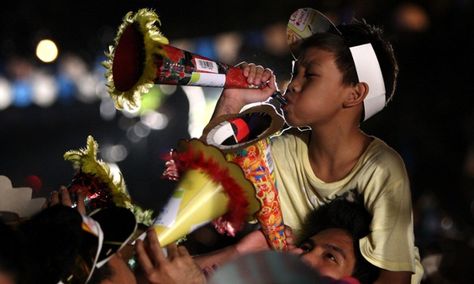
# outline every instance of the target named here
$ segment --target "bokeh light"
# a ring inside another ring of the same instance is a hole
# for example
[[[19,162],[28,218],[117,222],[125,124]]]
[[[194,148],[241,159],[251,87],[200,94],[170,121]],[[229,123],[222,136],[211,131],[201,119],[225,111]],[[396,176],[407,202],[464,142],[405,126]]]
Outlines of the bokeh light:
[[[58,93],[58,86],[54,77],[50,75],[40,73],[33,77],[32,86],[32,98],[33,102],[42,107],[48,107],[52,105],[55,101]]]
[[[109,162],[118,162],[122,161],[128,156],[128,152],[127,148],[123,145],[122,144],[119,144],[115,145],[104,145],[103,148],[102,153],[104,157],[105,160]]]
[[[23,80],[18,80],[13,83],[13,91],[12,89],[13,97],[13,104],[17,107],[26,107],[30,105],[32,101],[32,87],[29,81]]]
[[[43,184],[42,180],[39,176],[35,175],[30,175],[26,177],[26,182],[28,186],[32,188],[35,192],[37,192],[41,190]]]
[[[165,115],[161,113],[154,111],[148,111],[144,113],[143,113],[141,117],[141,122],[145,125],[151,129],[156,130],[160,130],[165,128],[168,124],[168,117]]]
[[[161,105],[162,93],[157,85],[156,85],[152,88],[146,93],[141,96],[141,104],[140,113],[144,112],[148,110],[154,110],[158,108]]]
[[[55,61],[58,56],[59,51],[57,45],[52,40],[48,39],[42,39],[38,44],[36,48],[36,56],[42,61],[46,63],[49,63]]]
[[[2,78],[0,78],[0,111],[9,107],[13,99],[12,97],[12,93],[11,88],[9,83],[6,79]]]
[[[116,109],[113,100],[110,98],[103,98],[100,104],[100,113],[101,117],[105,120],[111,120],[115,117],[116,113]]]

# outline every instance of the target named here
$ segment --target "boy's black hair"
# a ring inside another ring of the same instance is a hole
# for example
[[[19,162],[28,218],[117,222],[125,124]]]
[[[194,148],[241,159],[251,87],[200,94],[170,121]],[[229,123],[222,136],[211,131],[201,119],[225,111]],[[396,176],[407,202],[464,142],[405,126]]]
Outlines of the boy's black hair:
[[[375,51],[383,75],[386,92],[386,102],[390,101],[394,93],[398,74],[398,64],[396,60],[392,46],[384,37],[382,29],[378,27],[369,25],[364,21],[354,20],[349,24],[344,24],[337,26],[338,31],[334,30],[326,33],[317,33],[306,39],[302,43],[300,47],[300,52],[310,48],[318,48],[334,53],[336,60],[336,64],[343,74],[343,83],[348,84],[354,84],[359,83],[354,63],[349,47],[370,43]]]
[[[303,241],[315,235],[324,230],[337,228],[346,231],[352,237],[355,256],[356,256],[356,262],[352,276],[356,278],[362,283],[372,283],[377,279],[380,270],[365,259],[360,252],[359,240],[370,233],[370,225],[372,218],[371,214],[365,209],[360,196],[357,196],[355,201],[350,201],[344,197],[340,197],[318,208],[309,214],[305,220],[302,233]]]

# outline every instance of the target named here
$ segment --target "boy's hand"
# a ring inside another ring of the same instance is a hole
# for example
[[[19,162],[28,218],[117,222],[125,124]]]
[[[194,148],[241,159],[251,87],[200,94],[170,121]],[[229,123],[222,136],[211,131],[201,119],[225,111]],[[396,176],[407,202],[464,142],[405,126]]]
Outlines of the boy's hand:
[[[243,71],[244,77],[246,77],[247,81],[250,85],[259,86],[263,85],[268,83],[272,77],[274,77],[273,71],[271,69],[267,68],[264,69],[261,65],[256,65],[253,63],[249,63],[243,62],[238,65]]]
[[[253,89],[224,89],[215,110],[213,117],[225,114],[238,113],[243,106],[250,103],[265,101],[277,90],[276,79],[272,71],[268,68],[264,69],[262,66],[251,63],[249,64],[244,62],[238,65],[243,71],[243,75],[247,78],[247,82],[252,85],[259,86],[264,86],[263,88]]]
[[[168,258],[164,255],[154,231],[148,231],[145,243],[141,240],[137,240],[136,245],[136,252],[138,257],[138,261],[144,273],[147,280],[152,284],[157,283],[206,283],[205,276],[189,254],[185,247],[181,246],[178,247],[174,244],[167,246]]]

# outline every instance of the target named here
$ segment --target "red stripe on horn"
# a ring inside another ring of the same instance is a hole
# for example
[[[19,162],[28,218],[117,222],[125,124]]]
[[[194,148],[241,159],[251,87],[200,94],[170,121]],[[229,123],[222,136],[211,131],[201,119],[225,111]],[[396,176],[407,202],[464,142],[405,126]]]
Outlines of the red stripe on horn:
[[[248,124],[241,118],[237,118],[230,121],[229,122],[236,127],[236,132],[235,134],[237,142],[239,143],[246,140],[248,138],[250,131]]]

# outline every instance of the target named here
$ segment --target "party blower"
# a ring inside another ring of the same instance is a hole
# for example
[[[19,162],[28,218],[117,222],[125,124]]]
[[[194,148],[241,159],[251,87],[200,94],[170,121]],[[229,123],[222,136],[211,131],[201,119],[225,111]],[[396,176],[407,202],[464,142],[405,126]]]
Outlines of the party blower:
[[[108,60],[103,63],[106,68],[107,85],[111,96],[114,100],[117,108],[123,108],[124,104],[130,107],[137,107],[140,102],[140,96],[148,91],[155,84],[162,84],[234,88],[257,88],[265,86],[249,85],[241,69],[171,46],[168,40],[158,29],[159,19],[156,13],[148,9],[140,9],[135,14],[130,12],[125,16],[116,36],[114,46],[110,46],[107,55]]]
[[[161,246],[165,246],[178,240],[200,227],[219,217],[223,216],[237,229],[241,228],[245,221],[253,220],[255,213],[261,208],[255,196],[254,186],[245,178],[241,168],[235,164],[227,161],[221,151],[215,147],[206,145],[201,141],[196,139],[180,141],[177,150],[174,154],[174,160],[179,171],[183,173],[177,186],[170,199],[152,226],[156,232]]]
[[[277,111],[274,105],[266,103],[258,103],[237,114],[225,115],[213,119],[204,130],[202,138],[207,144],[215,146],[225,153],[227,160],[237,163],[243,170],[246,178],[254,184],[257,197],[262,207],[256,215],[269,245],[276,250],[287,250],[287,245],[282,214],[278,197],[278,193],[275,182],[273,162],[271,158],[269,137],[283,128],[284,118]],[[233,227],[227,225],[225,218],[220,218],[215,226],[219,229]]]
[[[131,211],[135,216],[137,222],[149,226],[152,222],[153,210],[144,210],[133,201],[128,191],[123,177],[121,173],[113,174],[108,164],[96,157],[99,151],[99,145],[90,134],[87,138],[87,143],[85,148],[74,150],[70,150],[64,153],[64,159],[71,162],[75,171],[74,175],[68,189],[74,200],[80,190],[85,197],[84,203],[88,214],[102,208],[111,207],[122,207]]]

